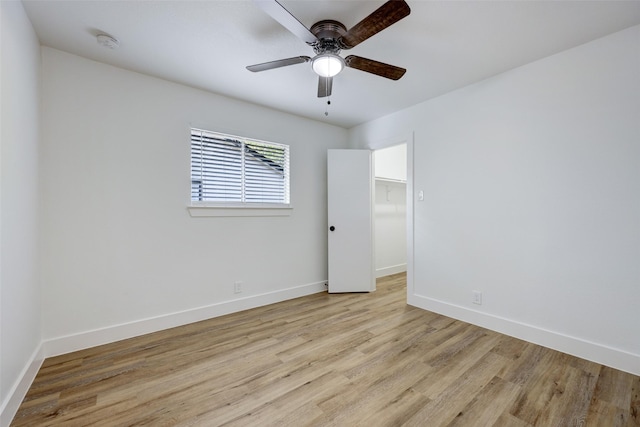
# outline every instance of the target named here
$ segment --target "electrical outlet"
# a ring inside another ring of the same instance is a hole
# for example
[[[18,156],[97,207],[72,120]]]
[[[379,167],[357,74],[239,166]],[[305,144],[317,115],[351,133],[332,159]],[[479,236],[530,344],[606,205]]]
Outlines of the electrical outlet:
[[[242,293],[242,281],[237,281],[235,282],[234,283],[234,293],[239,294],[237,293]]]
[[[473,303],[478,305],[482,305],[482,292],[478,291],[473,291],[472,294],[472,301]]]

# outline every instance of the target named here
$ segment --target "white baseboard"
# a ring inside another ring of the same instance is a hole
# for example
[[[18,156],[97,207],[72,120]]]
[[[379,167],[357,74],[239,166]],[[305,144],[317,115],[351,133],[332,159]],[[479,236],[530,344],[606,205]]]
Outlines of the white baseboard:
[[[36,349],[25,366],[16,382],[12,387],[7,395],[0,408],[0,426],[4,427],[9,426],[32,383],[40,368],[45,358],[42,343]]]
[[[376,269],[376,278],[378,278],[407,271],[407,265],[405,262],[404,264],[400,264],[392,266],[386,267],[384,267]]]
[[[326,291],[325,282],[324,281],[246,297],[234,300],[217,303],[205,306],[136,321],[54,338],[44,341],[43,346],[46,357],[51,357],[134,337],[216,317],[316,293]]]
[[[409,305],[457,319],[552,349],[601,364],[636,375],[640,375],[640,355],[629,353],[621,350],[534,326],[467,308],[427,297],[408,293],[407,301]]]

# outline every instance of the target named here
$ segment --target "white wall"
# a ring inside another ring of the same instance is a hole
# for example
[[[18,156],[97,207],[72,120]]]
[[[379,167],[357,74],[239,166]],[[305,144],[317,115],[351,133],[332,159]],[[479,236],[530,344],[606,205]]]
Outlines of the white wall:
[[[414,163],[414,194],[423,189],[426,201],[415,203],[415,287],[408,296],[410,303],[632,372],[640,374],[640,175],[640,25],[499,75],[351,130],[350,142],[353,147],[365,147],[370,142],[415,130]],[[472,290],[483,291],[484,300],[481,306],[471,304]]]
[[[0,129],[0,341],[0,425],[8,425],[42,359],[38,352],[41,340],[40,291],[38,274],[38,167],[40,46],[37,38],[20,2],[14,1],[0,1],[1,52],[0,93],[1,102]]]
[[[406,181],[407,177],[407,144],[400,144],[389,147],[379,149],[375,151],[375,176],[381,178],[389,179],[393,180]]]
[[[98,63],[49,48],[43,48],[43,143],[42,158],[44,223],[43,228],[44,325],[47,354],[55,354],[157,329],[322,290],[327,277],[326,206],[326,149],[346,147],[346,130]],[[192,218],[187,211],[190,194],[190,167],[189,125],[291,145],[291,201],[294,207],[290,217],[239,217]],[[232,293],[235,280],[243,281],[243,294]]]

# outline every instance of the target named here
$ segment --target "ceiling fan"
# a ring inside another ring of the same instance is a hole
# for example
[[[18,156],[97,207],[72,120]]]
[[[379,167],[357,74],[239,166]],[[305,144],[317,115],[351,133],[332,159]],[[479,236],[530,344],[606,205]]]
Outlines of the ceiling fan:
[[[256,4],[264,11],[288,30],[312,47],[316,55],[312,58],[308,56],[300,56],[252,65],[246,67],[249,71],[258,72],[296,64],[311,62],[312,68],[319,75],[318,98],[326,97],[331,95],[333,77],[346,67],[354,68],[363,71],[394,80],[400,79],[405,73],[406,69],[354,55],[350,55],[343,59],[339,54],[341,50],[351,49],[374,35],[402,19],[410,14],[410,8],[404,0],[389,0],[380,7],[349,30],[340,22],[333,20],[323,20],[313,24],[309,30],[276,0],[255,0]]]

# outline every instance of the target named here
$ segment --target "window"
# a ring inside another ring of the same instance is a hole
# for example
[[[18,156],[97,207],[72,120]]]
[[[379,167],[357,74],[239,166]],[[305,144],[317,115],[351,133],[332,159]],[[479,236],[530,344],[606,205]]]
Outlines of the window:
[[[205,204],[239,206],[289,205],[290,201],[289,180],[289,146],[275,143],[253,140],[197,129],[191,129],[191,204]]]

